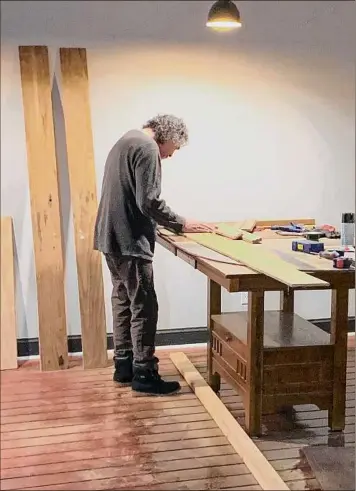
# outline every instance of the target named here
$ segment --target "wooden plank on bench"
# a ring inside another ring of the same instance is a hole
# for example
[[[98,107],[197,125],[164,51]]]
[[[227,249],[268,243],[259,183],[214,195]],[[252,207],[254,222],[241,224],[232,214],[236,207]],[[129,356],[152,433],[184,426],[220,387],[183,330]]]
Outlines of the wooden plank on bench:
[[[93,237],[97,208],[96,180],[89,97],[89,87],[87,65],[86,50],[81,48],[60,48],[61,76],[61,92],[65,124],[67,148],[68,166],[73,214],[78,278],[81,318],[83,361],[85,368],[99,368],[107,365],[107,350],[106,323],[104,307],[104,294],[101,257],[99,252],[93,250]]]
[[[1,217],[1,297],[0,295],[1,304],[1,370],[13,369],[17,369],[17,339],[16,316],[15,285],[14,258],[13,227],[11,217]]]
[[[249,244],[243,241],[233,241],[215,234],[207,233],[188,233],[184,235],[193,241],[242,263],[253,270],[261,273],[283,283],[292,288],[303,287],[316,289],[319,287],[326,287],[330,285],[326,282],[300,271],[292,265],[284,261],[259,244],[257,245]]]
[[[57,167],[54,132],[48,50],[47,46],[20,46],[19,54],[24,112],[31,205],[37,287],[40,355],[42,370],[56,370],[68,367],[68,358],[64,282],[64,259],[63,255]]]

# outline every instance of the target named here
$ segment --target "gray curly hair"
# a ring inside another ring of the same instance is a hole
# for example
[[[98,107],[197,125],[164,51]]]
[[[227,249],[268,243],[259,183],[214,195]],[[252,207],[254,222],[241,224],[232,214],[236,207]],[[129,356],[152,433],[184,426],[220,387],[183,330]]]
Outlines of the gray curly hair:
[[[188,130],[183,120],[177,117],[172,115],[165,114],[163,115],[158,115],[146,122],[146,123],[143,127],[143,129],[149,128],[153,130],[155,134],[155,139],[157,143],[162,144],[166,143],[168,141],[173,141],[177,148],[181,148],[188,143]]]

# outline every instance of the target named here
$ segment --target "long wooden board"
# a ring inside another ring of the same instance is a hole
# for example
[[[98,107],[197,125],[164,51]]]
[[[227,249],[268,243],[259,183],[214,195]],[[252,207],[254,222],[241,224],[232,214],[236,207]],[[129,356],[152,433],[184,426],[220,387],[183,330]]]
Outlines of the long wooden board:
[[[298,269],[284,261],[272,253],[265,249],[260,244],[254,245],[241,241],[234,241],[213,234],[205,233],[193,233],[189,234],[185,234],[186,237],[217,252],[227,256],[246,265],[253,270],[271,277],[292,288],[300,288],[298,287],[310,288],[327,287],[328,283],[311,276],[298,270]]]
[[[64,115],[67,148],[68,166],[73,214],[80,305],[83,358],[84,368],[95,368],[107,366],[107,345],[102,268],[100,253],[93,250],[93,234],[97,209],[96,181],[89,95],[89,86],[86,54],[86,50],[81,48],[60,48],[60,54],[62,99]]]
[[[1,271],[1,294],[0,298],[1,308],[1,360],[1,370],[12,369],[17,369],[17,336],[16,313],[16,300],[14,260],[13,226],[11,217],[1,217],[1,234],[0,238],[1,246],[1,261],[0,265]]]
[[[259,220],[256,222],[256,226],[259,227],[265,227],[269,228],[273,225],[290,225],[291,223],[302,224],[311,226],[315,225],[315,219],[309,218],[294,218],[292,219],[286,219],[264,220]]]
[[[259,484],[263,490],[268,490],[272,491],[281,490],[289,490],[289,488],[276,471],[249,437],[237,421],[228,410],[224,404],[213,391],[183,352],[177,352],[170,355],[172,361],[196,395],[240,457],[243,459],[245,464]]]
[[[39,328],[40,357],[42,370],[55,370],[68,367],[68,357],[64,281],[64,261],[62,244],[57,165],[56,158],[51,95],[48,49],[44,46],[24,46],[19,48],[19,53],[24,112],[31,205],[37,287]]]

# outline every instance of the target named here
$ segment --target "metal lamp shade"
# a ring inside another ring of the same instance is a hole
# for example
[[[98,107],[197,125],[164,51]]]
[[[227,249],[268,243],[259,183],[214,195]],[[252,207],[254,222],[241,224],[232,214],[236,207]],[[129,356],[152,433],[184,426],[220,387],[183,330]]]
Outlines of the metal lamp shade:
[[[230,0],[219,0],[214,3],[209,12],[207,22],[205,26],[220,30],[228,30],[239,27],[241,26],[241,22],[240,15],[239,11],[234,3]]]

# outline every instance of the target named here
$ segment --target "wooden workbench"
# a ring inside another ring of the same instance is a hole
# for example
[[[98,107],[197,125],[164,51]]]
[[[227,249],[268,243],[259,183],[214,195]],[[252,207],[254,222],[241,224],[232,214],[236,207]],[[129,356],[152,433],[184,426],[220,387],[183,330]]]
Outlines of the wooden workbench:
[[[331,261],[315,256],[292,251],[291,244],[293,238],[278,235],[268,230],[258,233],[262,238],[262,244],[252,245],[257,248],[265,248],[276,253],[280,258],[294,265],[300,270],[328,282],[332,291],[331,312],[331,334],[327,334],[311,323],[294,314],[294,292],[285,285],[269,277],[253,271],[182,236],[158,235],[158,243],[208,277],[208,301],[207,322],[209,330],[208,363],[208,382],[217,393],[220,387],[220,376],[237,389],[244,401],[246,428],[251,437],[261,435],[261,414],[274,412],[285,406],[304,404],[314,404],[329,411],[329,426],[332,431],[344,430],[345,422],[346,367],[347,353],[348,305],[349,290],[355,287],[355,272],[351,270],[335,270]],[[221,286],[229,292],[248,292],[248,312],[221,313]],[[280,311],[264,312],[264,291],[281,291]],[[323,239],[327,246],[339,245],[339,240]]]

